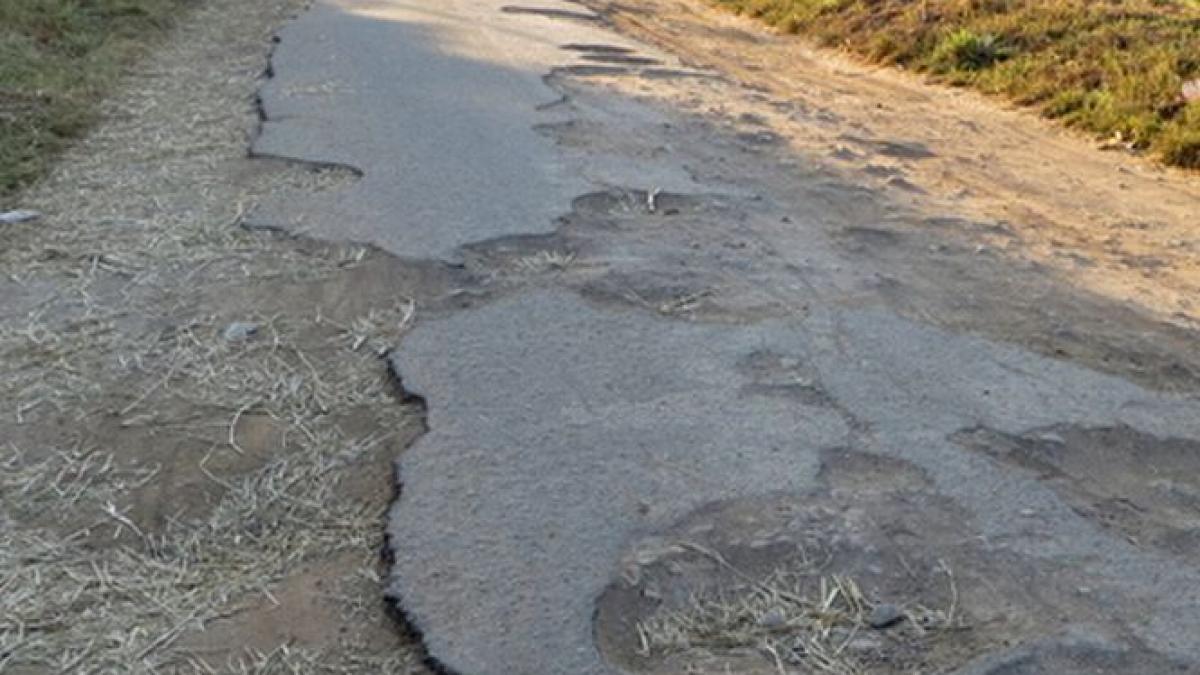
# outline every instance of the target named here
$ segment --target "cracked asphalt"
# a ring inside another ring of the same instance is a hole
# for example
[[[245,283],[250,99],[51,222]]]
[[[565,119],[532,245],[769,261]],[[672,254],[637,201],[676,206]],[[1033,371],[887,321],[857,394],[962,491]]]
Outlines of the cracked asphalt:
[[[988,636],[977,652],[937,665],[940,673],[1196,673],[1200,659],[1200,570],[1177,542],[1200,533],[1200,414],[1187,335],[1096,293],[1068,286],[1035,264],[992,250],[999,223],[924,205],[920,185],[864,183],[791,146],[774,121],[796,112],[726,77],[619,34],[605,18],[577,3],[546,1],[519,7],[492,0],[320,0],[282,32],[262,99],[264,122],[254,153],[353,168],[362,178],[339,192],[289,195],[250,214],[250,223],[328,239],[369,243],[413,264],[452,269],[389,362],[407,392],[425,399],[429,432],[396,460],[400,494],[390,513],[390,597],[423,640],[429,661],[448,672],[468,674],[667,672],[649,659],[623,656],[620,632],[597,619],[599,598],[630,581],[629,562],[647,542],[688,537],[679,525],[731,504],[816,504],[832,458],[850,453],[897,462],[923,477],[919,487],[890,487],[888,473],[861,473],[838,508],[888,517],[887,499],[855,503],[855,490],[908,494],[921,550],[932,560],[956,560],[994,594],[963,587],[963,603]],[[1122,477],[1086,474],[1097,428],[1138,440],[1162,466]],[[956,537],[920,532],[921,508],[953,503]],[[916,162],[933,154],[896,137],[863,143]],[[994,588],[1026,589],[1033,583],[1039,599],[1001,607]],[[1105,510],[1123,499],[1133,508],[1118,519]]]

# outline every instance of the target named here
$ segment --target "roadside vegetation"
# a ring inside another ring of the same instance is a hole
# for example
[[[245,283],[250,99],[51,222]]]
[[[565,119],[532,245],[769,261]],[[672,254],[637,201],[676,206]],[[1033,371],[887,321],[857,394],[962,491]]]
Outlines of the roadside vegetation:
[[[122,69],[168,26],[173,16],[186,4],[186,0],[0,0],[0,207],[4,199],[43,174],[50,160],[87,129],[96,116],[99,101],[111,90]]]
[[[1155,154],[1168,164],[1200,169],[1200,97],[1184,95],[1185,84],[1200,77],[1200,3],[1196,0],[852,0],[714,0],[717,4],[764,20],[785,31],[813,36],[826,45],[844,48],[876,62],[892,64],[933,75],[943,81],[1007,97],[1066,124]]]

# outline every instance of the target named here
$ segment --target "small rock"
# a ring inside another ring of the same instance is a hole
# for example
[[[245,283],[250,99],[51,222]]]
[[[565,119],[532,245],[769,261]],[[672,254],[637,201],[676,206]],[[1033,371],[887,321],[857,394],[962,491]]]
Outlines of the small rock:
[[[237,342],[244,341],[255,336],[259,331],[260,327],[257,323],[243,322],[233,322],[227,326],[223,334],[225,340],[231,342]]]
[[[781,628],[786,624],[787,620],[785,612],[780,608],[776,607],[769,610],[760,617],[757,622],[760,627],[771,629]]]
[[[42,214],[39,212],[31,210],[13,210],[11,211],[0,212],[0,224],[12,225],[32,221],[41,218]]]
[[[868,620],[870,627],[877,630],[885,629],[899,622],[904,618],[904,613],[895,605],[883,603],[875,606],[872,610]]]

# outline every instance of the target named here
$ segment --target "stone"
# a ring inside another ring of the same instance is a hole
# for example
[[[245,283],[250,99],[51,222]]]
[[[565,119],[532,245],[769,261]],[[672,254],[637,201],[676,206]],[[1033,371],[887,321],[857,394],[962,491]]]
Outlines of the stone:
[[[770,629],[775,629],[783,627],[787,622],[786,614],[780,607],[774,607],[769,610],[758,618],[757,622],[760,627]]]
[[[904,618],[903,612],[897,606],[890,604],[885,603],[874,606],[868,618],[868,623],[872,629],[883,630],[896,624]]]

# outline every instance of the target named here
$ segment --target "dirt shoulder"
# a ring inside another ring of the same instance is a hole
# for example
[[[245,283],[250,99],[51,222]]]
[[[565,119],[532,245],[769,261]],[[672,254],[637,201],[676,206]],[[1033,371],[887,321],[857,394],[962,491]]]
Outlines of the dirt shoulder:
[[[1200,185],[1193,174],[1163,168],[1127,154],[1101,151],[1084,139],[1028,112],[1001,109],[994,101],[964,90],[932,86],[915,76],[888,69],[872,68],[809,46],[804,40],[771,32],[760,23],[688,0],[652,0],[636,5],[596,0],[588,3],[633,36],[663,46],[695,64],[709,66],[754,90],[777,111],[766,120],[807,161],[871,185],[935,218],[951,214],[992,221],[997,227],[985,253],[1043,266],[1068,285],[1131,305],[1166,321],[1193,328],[1200,317],[1200,244],[1195,227]]]
[[[46,213],[41,221],[0,227],[0,439],[0,672],[419,672],[412,650],[386,614],[380,584],[383,514],[394,495],[391,461],[422,428],[420,410],[399,400],[382,356],[411,322],[425,277],[374,250],[354,245],[327,245],[236,227],[243,212],[261,198],[283,188],[321,190],[355,180],[350,173],[246,158],[246,144],[259,122],[254,97],[266,67],[271,33],[305,3],[212,0],[181,23],[164,46],[137,66],[103,107],[103,121],[61,160],[49,177],[22,194],[19,205]]]
[[[872,60],[934,75],[939,81],[970,86],[1035,108],[1046,116],[1119,144],[1156,153],[1167,164],[1200,169],[1200,94],[1191,92],[1200,77],[1200,65],[1193,56],[1200,50],[1200,5],[1193,0],[1122,0],[1104,3],[1040,0],[1035,2],[969,3],[941,0],[860,3],[817,0],[718,0],[718,4],[762,19],[785,31],[811,36],[826,45],[840,47]]]

